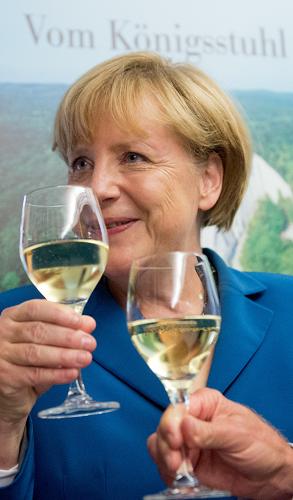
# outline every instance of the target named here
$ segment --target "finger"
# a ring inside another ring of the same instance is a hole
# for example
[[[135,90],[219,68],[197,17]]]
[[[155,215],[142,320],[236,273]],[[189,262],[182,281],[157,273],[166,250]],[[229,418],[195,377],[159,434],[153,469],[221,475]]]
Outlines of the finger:
[[[194,446],[193,448],[188,451],[188,455],[194,469],[196,468],[200,458],[201,458],[201,452],[200,448]],[[189,447],[185,447],[186,450]]]
[[[165,484],[169,485],[167,486],[172,486],[174,482],[175,476],[176,478],[176,473],[172,473],[170,474],[167,470],[159,468],[161,467],[159,465],[158,467],[159,473],[161,477]]]
[[[13,333],[8,340],[12,343],[30,343],[51,346],[72,348],[81,349],[92,351],[96,348],[97,342],[93,336],[80,330],[75,330],[38,321],[33,322],[17,323],[13,324]]]
[[[181,429],[185,444],[188,448],[213,449],[219,449],[224,450],[230,446],[227,439],[227,428],[224,422],[207,422],[195,418],[191,416],[187,416],[183,418]]]
[[[29,321],[41,321],[49,323],[58,324],[66,327],[78,329],[84,327],[86,332],[91,331],[95,328],[95,322],[92,317],[80,315],[68,306],[40,299],[35,299],[22,303],[22,304],[5,309],[2,313],[2,317],[8,317],[18,322]]]
[[[154,433],[150,435],[147,440],[147,445],[148,451],[153,461],[157,463],[157,456],[156,443],[157,437],[156,433]]]
[[[161,441],[165,441],[171,449],[179,449],[183,443],[181,429],[181,424],[182,418],[186,413],[186,408],[182,405],[175,405],[177,406],[170,405],[164,413],[163,413],[157,432],[160,443]]]
[[[79,373],[79,369],[73,368],[61,368],[19,367],[15,366],[11,374],[8,369],[5,373],[10,374],[11,387],[15,389],[30,387],[45,387],[49,388],[53,385],[68,384],[77,378]]]
[[[83,331],[88,333],[92,333],[96,327],[96,321],[91,316],[85,315],[80,315],[79,321],[78,328],[83,330]]]
[[[217,413],[229,404],[229,401],[218,391],[213,389],[206,388],[198,390],[190,396],[190,400],[189,409],[188,413],[202,420],[210,421]]]
[[[172,450],[165,444],[165,447],[160,445],[158,437],[156,432],[149,437],[147,442],[148,450],[152,458],[157,465],[160,471],[161,476],[165,478],[163,479],[167,482],[171,481],[174,477],[182,461],[182,458],[180,452]]]
[[[90,364],[92,360],[92,356],[90,352],[82,350],[61,348],[57,347],[37,345],[30,343],[24,344],[20,343],[18,344],[14,344],[13,349],[7,350],[5,354],[6,356],[5,360],[11,364],[20,366],[41,367],[61,368],[65,367],[72,368],[81,368]]]

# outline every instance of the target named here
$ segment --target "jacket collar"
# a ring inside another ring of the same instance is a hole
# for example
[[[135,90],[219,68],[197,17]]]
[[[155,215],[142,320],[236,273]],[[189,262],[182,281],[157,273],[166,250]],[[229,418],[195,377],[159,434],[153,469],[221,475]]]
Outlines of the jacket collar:
[[[208,381],[208,385],[224,392],[230,387],[261,345],[271,321],[273,313],[256,302],[257,296],[265,291],[266,287],[248,274],[239,272],[228,267],[216,253],[210,250],[204,250],[217,272],[222,318],[221,332],[216,346],[211,370]],[[85,309],[85,313],[93,316],[97,322],[96,335],[98,345],[93,355],[93,359],[116,377],[162,409],[166,407],[169,403],[167,395],[162,385],[137,352],[132,344],[127,330],[125,314],[113,298],[108,290],[106,280],[102,280],[93,293]]]
[[[259,304],[258,297],[265,292],[266,286],[249,274],[230,269],[215,252],[207,249],[205,253],[217,271],[222,320],[221,329],[216,346],[211,369],[208,380],[208,386],[213,387],[225,393],[252,358],[261,345],[272,320],[273,312]]]

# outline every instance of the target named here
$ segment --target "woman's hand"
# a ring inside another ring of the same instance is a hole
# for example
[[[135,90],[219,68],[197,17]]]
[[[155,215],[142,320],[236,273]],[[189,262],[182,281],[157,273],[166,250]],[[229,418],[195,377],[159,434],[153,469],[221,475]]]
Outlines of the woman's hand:
[[[217,391],[209,389],[203,389],[196,392],[191,398],[189,415],[179,413],[171,405],[165,412],[156,433],[149,437],[148,445],[151,456],[157,464],[163,478],[169,485],[182,461],[180,450],[182,446],[188,449],[195,473],[201,482],[210,487],[229,491],[235,495],[258,499],[291,499],[293,492],[293,451],[281,435],[255,413],[242,405],[230,401]]]
[[[95,322],[90,316],[82,316],[74,312],[70,307],[61,305],[43,300],[32,300],[3,310],[0,319],[0,443],[5,434],[12,436],[14,428],[16,434],[21,436],[28,415],[38,396],[55,384],[65,384],[74,380],[78,374],[78,370],[90,364],[92,357],[91,352],[96,348],[96,340],[89,334],[95,329]],[[1,467],[1,456],[5,455],[0,452],[0,469]]]

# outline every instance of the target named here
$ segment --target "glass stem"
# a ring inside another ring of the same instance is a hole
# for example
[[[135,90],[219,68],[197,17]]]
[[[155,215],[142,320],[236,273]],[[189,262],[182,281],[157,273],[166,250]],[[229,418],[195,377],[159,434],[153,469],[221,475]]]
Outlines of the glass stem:
[[[83,396],[87,395],[86,392],[85,386],[83,382],[81,374],[81,370],[79,370],[78,376],[69,386],[67,397],[68,400],[68,398],[72,398],[76,396]],[[74,311],[81,315],[82,315],[86,303],[85,299],[81,301],[72,303],[73,304],[68,304]]]
[[[192,488],[198,485],[198,481],[193,472],[193,468],[192,464],[190,460],[188,451],[182,446],[181,453],[183,459],[181,464],[177,472],[171,488],[173,490],[178,490],[186,488]],[[171,402],[175,407],[180,404],[184,404],[186,412],[188,412],[189,406],[189,394],[187,390],[183,389],[178,389],[173,391],[168,389],[168,394]]]
[[[76,396],[85,395],[86,393],[85,387],[81,376],[81,372],[79,369],[79,374],[77,378],[69,385],[68,396],[70,398]]]

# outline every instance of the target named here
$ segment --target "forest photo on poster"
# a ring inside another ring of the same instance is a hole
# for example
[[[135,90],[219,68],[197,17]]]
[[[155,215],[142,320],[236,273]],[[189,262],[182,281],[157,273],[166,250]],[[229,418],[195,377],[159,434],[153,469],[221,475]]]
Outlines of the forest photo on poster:
[[[214,231],[206,237],[208,242],[220,246],[219,250],[227,261],[237,267],[247,270],[267,271],[293,274],[293,203],[292,199],[293,183],[293,93],[287,93],[263,91],[234,91],[230,93],[238,103],[248,122],[253,140],[255,154],[253,161],[257,166],[257,175],[263,174],[262,180],[252,177],[251,181],[254,198],[248,197],[241,213],[235,223],[234,230],[235,236],[227,234],[218,234]],[[0,227],[1,255],[0,288],[2,290],[18,286],[28,281],[22,269],[18,254],[18,240],[21,203],[23,194],[36,187],[66,182],[66,166],[58,156],[51,149],[51,140],[54,116],[58,103],[66,89],[65,85],[47,84],[4,84],[0,85],[0,142],[2,154],[1,160],[3,171],[0,203],[1,217]],[[261,187],[261,192],[256,196],[257,186]]]

